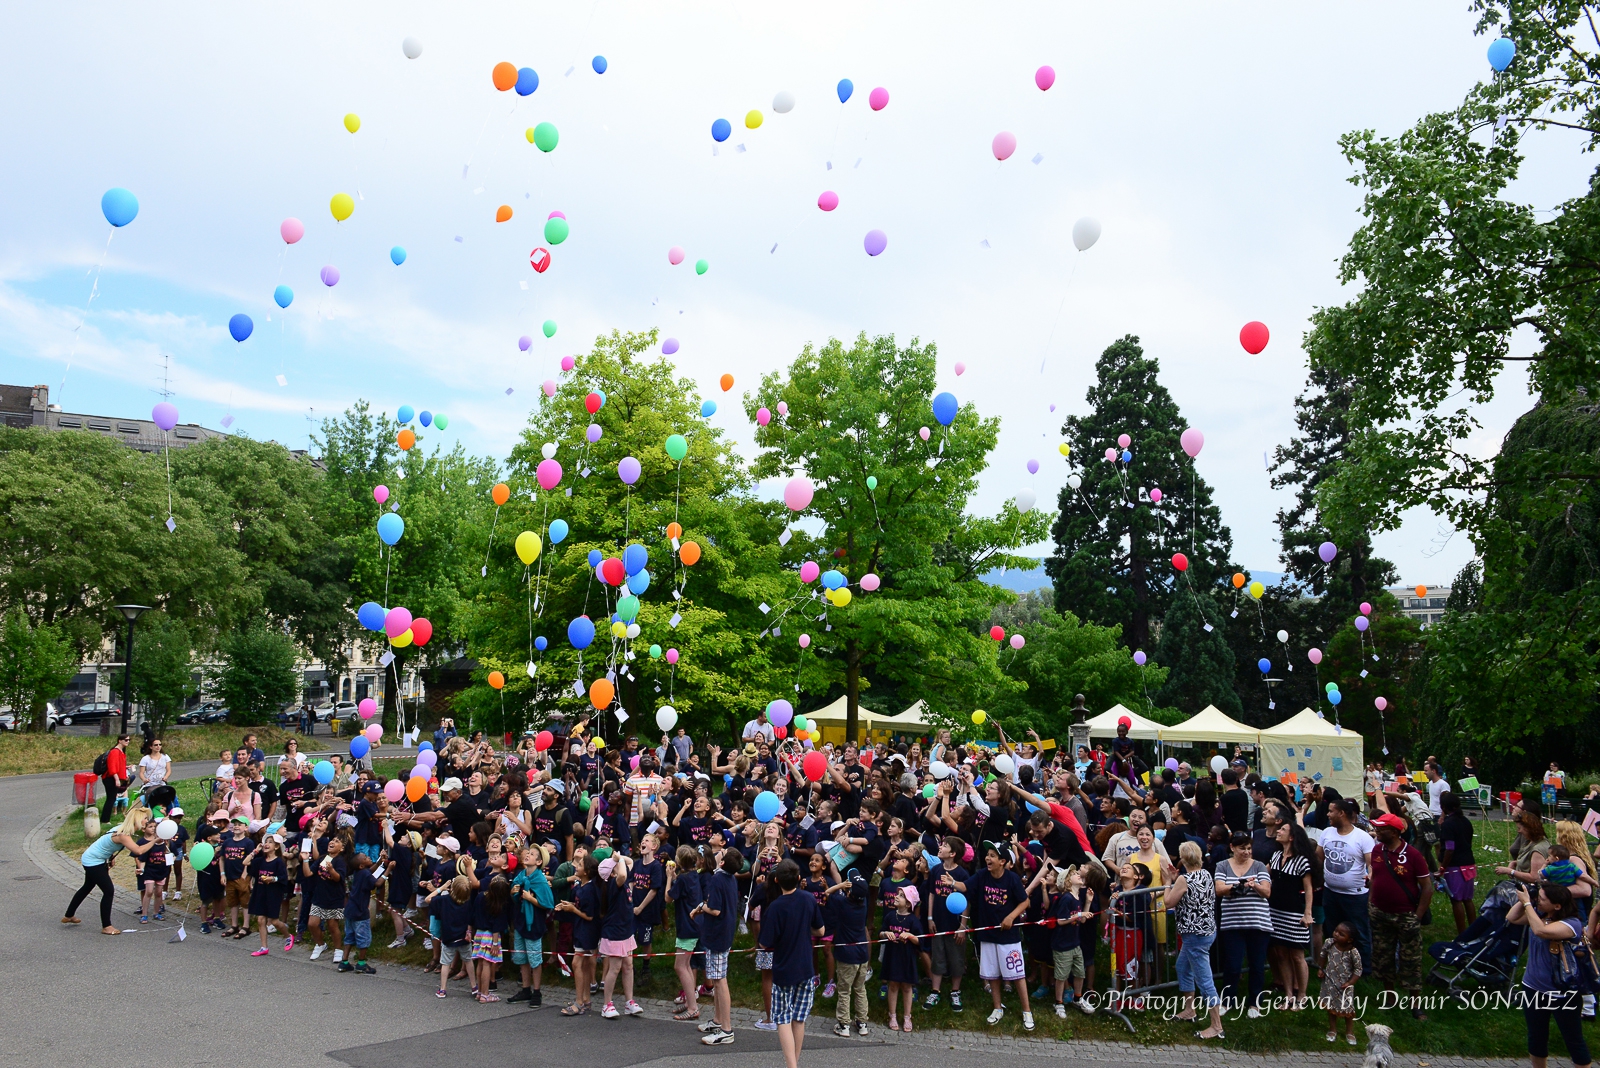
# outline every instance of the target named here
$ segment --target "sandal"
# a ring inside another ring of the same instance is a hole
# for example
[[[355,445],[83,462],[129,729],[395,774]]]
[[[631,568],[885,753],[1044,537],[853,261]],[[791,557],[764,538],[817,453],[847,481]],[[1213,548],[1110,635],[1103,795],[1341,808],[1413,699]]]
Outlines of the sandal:
[[[577,1003],[573,1003],[560,1011],[560,1015],[568,1017],[574,1017],[584,1014],[584,1007]]]
[[[501,998],[497,995],[493,994],[483,994],[478,997],[478,1001],[483,1004],[500,1002]]]
[[[1337,1042],[1337,1034],[1331,1030],[1326,1033],[1325,1038],[1327,1042],[1332,1043]]]
[[[110,936],[118,936],[123,932],[119,929],[111,926],[107,926],[102,929],[102,934]]]
[[[64,924],[79,924],[82,922],[80,918],[74,917],[63,916],[60,922]]]
[[[1354,1046],[1358,1045],[1357,1038],[1353,1032],[1345,1035],[1347,1044]]]
[[[676,1021],[683,1022],[694,1021],[700,1019],[700,1014],[697,1008],[693,1011],[685,1010],[673,1013],[672,1019]]]
[[[1221,1039],[1225,1037],[1224,1031],[1218,1031],[1212,1035],[1207,1035],[1204,1030],[1195,1032],[1195,1036],[1203,1041],[1208,1041],[1212,1039]]]
[[[436,992],[436,997],[440,999],[444,999],[447,997],[447,993],[445,989],[437,989]]]
[[[248,929],[244,928],[240,928],[238,932],[233,937],[236,939],[244,939],[249,933]]]

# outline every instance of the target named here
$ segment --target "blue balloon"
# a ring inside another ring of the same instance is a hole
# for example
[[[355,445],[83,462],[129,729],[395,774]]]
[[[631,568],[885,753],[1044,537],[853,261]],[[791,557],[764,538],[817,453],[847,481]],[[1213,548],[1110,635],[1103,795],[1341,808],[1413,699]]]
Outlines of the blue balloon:
[[[552,545],[561,543],[569,535],[569,524],[564,520],[559,518],[551,521],[548,530],[549,540]]]
[[[278,285],[274,292],[274,299],[276,304],[281,308],[287,309],[290,305],[295,297],[291,288],[285,285]]]
[[[847,102],[853,93],[853,84],[850,79],[846,78],[840,80],[837,85],[837,94],[841,104]]]
[[[379,519],[377,525],[377,532],[381,540],[387,545],[391,546],[398,542],[404,533],[404,520],[395,512],[385,512]]]
[[[609,622],[613,623],[622,622],[626,622],[619,613],[613,613],[610,618]]]
[[[1335,690],[1327,694],[1328,699],[1331,704],[1336,706],[1340,704],[1342,700],[1342,696],[1340,692]]]
[[[408,424],[413,421],[415,415],[415,411],[413,407],[409,405],[401,405],[397,412],[397,419],[402,424]]]
[[[1516,48],[1513,40],[1502,36],[1491,43],[1487,51],[1488,61],[1495,72],[1502,72],[1508,68],[1515,56]]]
[[[1269,659],[1263,658],[1258,661],[1258,668],[1264,675],[1271,671],[1271,665]]]
[[[964,915],[968,905],[965,895],[959,892],[952,892],[947,896],[945,904],[948,911],[953,915]]]
[[[629,591],[636,596],[642,595],[649,588],[651,577],[649,570],[641,570],[637,573],[628,577],[627,584]]]
[[[591,568],[598,567],[603,558],[601,551],[597,549],[591,549],[588,554],[587,559],[588,563]]]
[[[375,602],[369,601],[362,604],[358,609],[358,620],[363,627],[370,631],[383,631],[386,615],[385,608]]]
[[[407,251],[402,247],[397,245],[391,248],[390,253],[390,257],[393,264],[397,266],[403,264],[407,257]]]
[[[418,746],[419,753],[422,751],[432,751],[434,747],[431,741],[421,741]]]
[[[831,569],[821,574],[821,581],[824,587],[830,590],[836,590],[845,584],[845,578],[843,574],[836,570]]]
[[[519,96],[529,96],[538,88],[539,78],[536,72],[531,68],[524,67],[518,70],[515,88]]]
[[[433,417],[431,412],[427,410],[422,410],[417,416],[419,424],[425,428],[431,425]]]
[[[570,622],[567,631],[569,642],[574,648],[581,650],[587,648],[592,642],[595,636],[595,628],[593,622],[586,616],[579,616]]]
[[[108,190],[103,196],[101,205],[104,216],[111,225],[118,228],[122,227],[134,220],[138,213],[139,205],[136,197],[128,190],[119,187]]]
[[[1121,454],[1121,459],[1124,464],[1131,462],[1132,456],[1131,452],[1127,450],[1123,450]]]
[[[369,740],[362,734],[358,734],[351,739],[349,750],[351,757],[358,760],[366,757],[371,748]]]
[[[608,68],[608,63],[605,57],[600,55],[594,56],[591,65],[596,74],[604,74]]]
[[[731,786],[732,780],[732,774],[725,774],[724,777],[725,786]]]
[[[327,785],[331,783],[336,775],[333,765],[328,760],[320,760],[313,766],[313,776],[316,782],[322,785]]]
[[[948,426],[952,423],[958,412],[959,406],[958,402],[954,395],[948,392],[942,392],[934,397],[932,403],[933,412],[937,420],[941,425]]]
[[[250,337],[253,332],[253,322],[249,316],[242,313],[238,313],[231,317],[228,324],[229,331],[235,342],[242,342]]]
[[[626,574],[631,576],[643,570],[648,564],[648,551],[642,544],[631,543],[623,550],[622,559]]]
[[[754,814],[757,820],[762,823],[769,823],[777,816],[781,808],[781,803],[776,794],[771,791],[761,791],[754,803]]]
[[[727,140],[731,133],[732,127],[728,120],[719,118],[713,122],[711,129],[711,133],[714,140],[719,143]]]
[[[715,414],[717,410],[717,406],[714,400],[704,400],[701,406],[701,416],[704,418],[709,418]]]
[[[547,638],[541,635],[535,639],[535,648],[539,651],[545,651],[548,646],[548,642]]]

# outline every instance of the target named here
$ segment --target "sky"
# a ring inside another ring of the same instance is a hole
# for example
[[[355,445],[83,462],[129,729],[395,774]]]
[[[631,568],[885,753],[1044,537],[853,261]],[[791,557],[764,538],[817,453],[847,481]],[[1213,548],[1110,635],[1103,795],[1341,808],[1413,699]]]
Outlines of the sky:
[[[1307,365],[1299,343],[1313,309],[1347,299],[1335,272],[1361,204],[1336,139],[1353,128],[1397,135],[1426,112],[1451,108],[1488,69],[1465,2],[1172,5],[816,3],[800,7],[715,3],[164,5],[13,6],[0,37],[3,220],[0,224],[0,381],[48,385],[67,411],[142,416],[166,381],[182,419],[304,448],[311,425],[362,398],[391,413],[404,403],[450,416],[425,442],[504,458],[563,356],[587,352],[599,334],[656,328],[682,346],[673,360],[722,408],[713,421],[754,454],[739,397],[810,343],[888,333],[938,344],[940,387],[1002,419],[1002,436],[972,507],[990,513],[1026,486],[1051,503],[1068,473],[1056,450],[1062,417],[1083,410],[1096,356],[1116,338],[1137,334],[1205,447],[1200,458],[1245,567],[1280,570],[1274,515],[1289,497],[1270,488],[1262,454],[1289,439]],[[1469,540],[1421,509],[1375,540],[1406,583],[1446,584],[1473,554]],[[1550,150],[1533,158],[1517,193],[1545,206],[1578,192],[1587,178],[1575,153]],[[1530,400],[1518,369],[1483,410],[1473,447],[1488,456]],[[99,209],[101,193],[117,185],[138,195],[139,217],[113,235]],[[541,83],[529,97],[495,91],[490,69],[501,60],[535,69]],[[1266,322],[1272,342],[1254,357],[1238,345],[1241,325]],[[561,131],[557,150],[541,154],[523,132],[547,120]],[[1102,223],[1098,244],[1076,252],[1071,227],[1084,216]],[[572,236],[553,247],[540,234],[550,211],[565,213]],[[990,142],[1002,130],[1016,135],[1016,154],[998,163]],[[254,335],[236,344],[226,324],[238,312],[253,318]],[[354,214],[336,224],[328,200],[342,191],[355,198]],[[290,247],[278,235],[285,217],[302,219],[306,237]],[[863,251],[869,229],[888,235],[881,256]],[[709,133],[720,117],[735,133],[718,147]],[[528,256],[549,247],[550,269],[534,273]],[[1033,81],[1044,63],[1058,72],[1048,92]],[[272,302],[279,284],[296,294],[287,313]],[[868,93],[881,85],[890,103],[874,112]],[[793,111],[774,113],[777,93],[793,93]],[[341,272],[332,289],[318,281],[325,264]],[[840,206],[823,213],[816,199],[831,189]],[[847,104],[835,95],[841,77],[856,85]]]

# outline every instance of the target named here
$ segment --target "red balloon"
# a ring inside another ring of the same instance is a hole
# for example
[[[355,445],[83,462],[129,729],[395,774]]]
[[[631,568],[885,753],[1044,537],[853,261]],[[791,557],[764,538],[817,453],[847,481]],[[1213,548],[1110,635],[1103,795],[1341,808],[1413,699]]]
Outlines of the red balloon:
[[[421,646],[427,644],[433,633],[431,624],[426,618],[415,618],[411,627],[414,645]]]
[[[866,768],[871,766],[873,758],[873,751],[869,749],[860,753],[859,761],[862,767]]]
[[[620,586],[627,578],[625,564],[618,558],[607,558],[601,565],[602,578],[611,586]]]
[[[587,395],[585,402],[585,406],[587,411],[591,414],[597,413],[602,405],[602,400],[598,393],[592,392]]]
[[[1240,342],[1243,348],[1252,355],[1259,354],[1267,346],[1269,339],[1269,331],[1266,325],[1258,321],[1251,321],[1243,326],[1240,332]]]
[[[553,743],[553,736],[550,731],[546,730],[538,733],[535,738],[535,745],[536,751],[542,752],[548,749]]]
[[[989,635],[993,640],[1002,641],[1006,635],[1003,627],[997,625],[990,628]]]
[[[824,754],[813,750],[805,756],[802,762],[802,771],[808,781],[817,782],[823,778],[827,769],[827,760]]]
[[[1175,569],[1180,572],[1184,572],[1188,569],[1189,563],[1188,558],[1182,552],[1173,554],[1172,560],[1172,564]]]
[[[551,264],[551,253],[543,247],[533,249],[530,255],[530,264],[537,273],[544,273]]]
[[[787,728],[784,726],[780,726],[775,728],[774,732],[777,739],[781,740],[787,737]]]

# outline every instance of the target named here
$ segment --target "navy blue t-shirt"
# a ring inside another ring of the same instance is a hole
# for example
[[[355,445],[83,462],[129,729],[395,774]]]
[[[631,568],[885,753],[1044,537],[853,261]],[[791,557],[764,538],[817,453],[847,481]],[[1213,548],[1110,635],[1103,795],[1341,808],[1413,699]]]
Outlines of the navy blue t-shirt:
[[[808,982],[815,974],[813,963],[813,930],[825,927],[822,912],[815,898],[803,889],[775,896],[763,907],[759,945],[773,951],[773,984],[777,987],[793,987]]]
[[[614,880],[605,880],[604,891],[605,911],[601,924],[600,934],[603,939],[610,941],[623,941],[634,936],[634,923],[633,902],[629,886],[618,886]]]
[[[242,834],[235,836],[231,831],[224,834],[221,840],[220,852],[222,856],[224,878],[229,881],[243,878],[246,873],[246,858],[255,848],[255,843],[247,836]]]
[[[328,909],[343,909],[346,902],[345,880],[348,867],[346,859],[342,856],[327,858],[312,865],[312,882],[311,901],[313,906]]]
[[[700,933],[699,918],[690,914],[702,899],[700,874],[690,871],[677,874],[667,894],[674,901],[674,926],[676,939],[698,939]]]
[[[1052,902],[1050,914],[1057,922],[1051,933],[1051,951],[1064,951],[1080,947],[1080,935],[1079,924],[1066,922],[1084,908],[1078,896],[1069,890],[1057,895]]]
[[[586,920],[575,916],[573,927],[573,943],[576,948],[591,950],[597,947],[600,936],[600,906],[599,885],[595,879],[575,887],[573,900],[579,911],[593,918]]]
[[[713,953],[725,953],[732,948],[738,919],[739,893],[735,877],[721,869],[710,875],[704,884],[704,902],[707,907],[719,911],[720,915],[714,917],[703,913],[699,918],[700,936],[703,950]]]
[[[471,899],[463,903],[456,903],[449,893],[445,892],[432,899],[433,914],[439,924],[439,939],[446,946],[459,946],[466,942],[467,932],[472,923],[473,903]]]
[[[391,867],[388,880],[388,898],[391,904],[409,906],[414,893],[414,851],[409,844],[409,837],[397,837],[394,845],[390,853]]]
[[[960,926],[961,917],[950,913],[947,904],[949,894],[955,892],[951,887],[942,885],[941,875],[948,874],[953,881],[965,885],[970,879],[969,873],[960,866],[941,866],[934,869],[929,880],[932,901],[931,914],[934,930],[938,932],[952,932]]]
[[[370,868],[359,870],[349,877],[347,898],[345,904],[345,920],[350,921],[370,920],[370,898],[377,881]]]
[[[660,861],[637,864],[630,876],[631,898],[633,906],[639,906],[652,889],[656,893],[650,904],[638,914],[638,923],[653,927],[662,923],[663,913],[662,893],[665,883],[665,870]]]
[[[868,961],[870,948],[867,944],[867,903],[870,890],[867,880],[853,867],[844,872],[850,889],[836,891],[828,896],[825,920],[828,930],[834,937],[834,956],[838,963],[863,964]]]
[[[509,929],[512,910],[512,906],[509,902],[502,909],[498,916],[491,914],[488,909],[486,890],[481,890],[474,895],[472,902],[472,926],[474,930],[502,934]]]
[[[966,883],[968,888],[967,897],[971,914],[974,941],[1001,944],[1013,944],[1021,941],[1021,928],[998,929],[1002,920],[1027,899],[1022,883],[1016,872],[1007,869],[997,880],[984,869]],[[993,930],[981,930],[981,928],[997,928]]]

